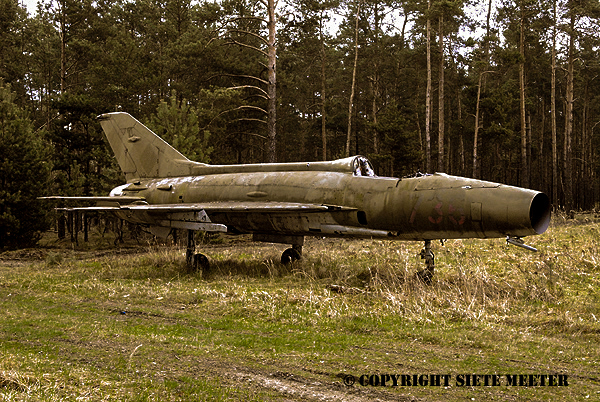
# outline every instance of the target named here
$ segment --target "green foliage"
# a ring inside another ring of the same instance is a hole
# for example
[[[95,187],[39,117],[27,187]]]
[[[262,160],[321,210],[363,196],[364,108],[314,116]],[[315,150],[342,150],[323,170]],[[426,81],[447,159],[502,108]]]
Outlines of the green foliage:
[[[47,211],[36,199],[48,185],[50,180],[51,156],[48,146],[43,137],[44,132],[34,132],[31,122],[24,111],[14,103],[14,97],[9,88],[0,81],[0,155],[0,248],[32,245],[38,240],[39,232],[46,229],[48,224],[46,217]]]
[[[197,109],[193,106],[192,107],[186,99],[177,100],[177,93],[173,89],[168,103],[164,100],[160,102],[155,115],[152,115],[147,124],[153,131],[183,154],[192,160],[200,162],[208,163],[213,149],[209,144],[210,132],[207,130],[201,130],[199,126]]]
[[[397,104],[391,103],[384,111],[381,115],[375,127],[379,136],[390,151],[390,156],[394,159],[394,164],[397,168],[395,174],[399,176],[403,176],[411,174],[417,171],[422,164],[422,159],[423,155],[420,149],[420,139],[418,133],[411,130],[412,122],[406,118],[407,114],[398,109]]]
[[[0,78],[9,83],[17,82],[22,79],[25,74],[26,69],[23,53],[19,51],[19,43],[23,28],[20,22],[24,19],[24,10],[21,8],[16,0],[0,0]]]
[[[212,146],[214,159],[223,163],[240,163],[239,156],[245,149],[250,148],[261,140],[235,130],[237,126],[235,122],[235,117],[242,115],[241,107],[244,103],[244,97],[240,90],[234,89],[215,87],[200,90],[198,95],[197,112],[200,126],[202,131],[206,132],[210,132],[210,142]]]
[[[518,184],[521,172],[519,64],[524,63],[526,113],[528,129],[527,149],[531,187],[552,194],[553,177],[545,172],[552,163],[551,96],[552,35],[556,26],[557,48],[556,99],[557,121],[558,198],[564,199],[562,186],[573,182],[574,206],[592,208],[598,197],[598,126],[600,111],[599,49],[597,0],[558,2],[555,25],[551,2],[483,2],[475,20],[472,2],[440,0],[421,2],[291,0],[279,3],[277,21],[277,152],[279,161],[321,160],[325,134],[328,160],[344,155],[354,52],[353,48],[356,5],[360,3],[356,89],[350,150],[375,158],[381,174],[402,174],[407,170],[424,170],[422,149],[426,149],[425,125],[426,53],[426,19],[430,20],[432,95],[430,127],[431,152],[436,160],[439,120],[445,118],[445,144],[448,173],[470,176],[474,150],[475,114],[479,104],[478,156],[482,179]],[[16,94],[15,103],[28,110],[35,126],[47,129],[54,146],[55,191],[65,194],[100,194],[121,180],[93,117],[104,112],[125,110],[141,121],[148,121],[191,158],[216,163],[265,162],[267,130],[264,112],[268,99],[264,91],[268,75],[264,57],[265,43],[264,7],[260,3],[238,0],[213,2],[179,1],[43,1],[36,15],[27,16],[17,0],[0,0],[0,75]],[[565,140],[566,92],[569,60],[574,70],[574,105],[572,151]],[[445,114],[439,114],[438,85],[440,65],[445,71]],[[576,53],[569,59],[565,40],[572,35]],[[524,57],[520,53],[520,25],[524,26]],[[440,26],[445,36],[443,54],[439,52]],[[572,161],[570,178],[566,172],[565,161]],[[491,4],[489,21],[486,11]]]
[[[96,122],[96,112],[100,107],[96,99],[86,94],[77,94],[66,92],[52,103],[59,113],[50,126],[48,134],[54,148],[54,181],[52,190],[54,194],[71,195],[89,195],[104,194],[116,185],[121,183],[121,173],[116,173],[112,152],[105,143],[103,134],[99,126]]]

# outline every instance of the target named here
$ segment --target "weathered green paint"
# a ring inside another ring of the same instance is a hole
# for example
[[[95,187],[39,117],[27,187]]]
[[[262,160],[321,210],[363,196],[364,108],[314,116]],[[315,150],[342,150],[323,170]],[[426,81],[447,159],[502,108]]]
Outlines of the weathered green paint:
[[[161,179],[145,179],[122,189],[119,195],[144,197],[149,204],[214,204],[224,201],[251,209],[252,204],[274,202],[343,206],[343,210],[278,212],[213,211],[208,213],[212,222],[222,223],[239,232],[276,232],[288,234],[314,235],[327,232],[321,229],[321,225],[338,225],[389,232],[385,236],[410,240],[486,237],[523,236],[542,233],[545,229],[544,216],[532,223],[531,209],[544,209],[544,197],[537,192],[493,183],[483,187],[482,182],[439,174],[417,178],[400,179],[359,177],[347,173],[329,172],[278,172],[274,173],[254,173],[222,174],[193,177]],[[447,186],[442,190],[418,190],[431,182],[440,182],[441,178]],[[367,221],[360,223],[358,215],[361,210]],[[169,186],[170,191],[157,189]],[[260,201],[256,197],[257,192],[261,194]],[[366,232],[364,237],[374,237]],[[151,219],[142,223],[152,224]]]
[[[145,201],[139,205],[120,205],[113,211],[124,219],[152,226],[189,227],[189,218],[177,226],[183,212],[205,211],[211,222],[227,226],[229,231],[300,236],[310,235],[327,236],[376,237],[412,240],[522,236],[544,233],[548,225],[550,216],[548,197],[536,191],[477,180],[440,174],[403,179],[375,177],[368,161],[359,156],[328,162],[284,163],[218,166],[190,161],[126,113],[113,113],[100,116],[102,126],[128,181],[127,185],[114,189],[110,194],[119,203],[137,196]]]

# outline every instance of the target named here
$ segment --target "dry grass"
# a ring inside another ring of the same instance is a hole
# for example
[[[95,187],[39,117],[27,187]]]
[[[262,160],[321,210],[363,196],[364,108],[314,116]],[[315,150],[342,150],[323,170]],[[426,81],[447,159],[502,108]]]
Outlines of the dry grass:
[[[432,285],[425,285],[413,275],[424,265],[418,254],[423,245],[405,242],[310,239],[304,247],[304,260],[284,267],[277,262],[284,246],[237,241],[199,246],[213,264],[210,274],[186,272],[183,249],[149,245],[140,250],[30,250],[0,256],[0,300],[7,312],[0,334],[0,400],[217,400],[312,399],[299,391],[309,386],[320,397],[393,400],[404,398],[430,400],[524,400],[600,398],[599,346],[600,336],[600,226],[594,222],[577,223],[561,218],[544,236],[527,239],[541,251],[533,253],[505,244],[504,240],[458,240],[435,246],[436,274]],[[568,389],[456,388],[441,390],[433,388],[404,389],[340,388],[339,373],[363,374],[383,371],[409,373],[566,373],[574,380]]]

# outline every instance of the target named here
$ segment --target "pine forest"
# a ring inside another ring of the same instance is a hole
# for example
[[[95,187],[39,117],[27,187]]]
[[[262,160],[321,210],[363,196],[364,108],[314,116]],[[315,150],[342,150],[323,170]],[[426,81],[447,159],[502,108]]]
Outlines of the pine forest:
[[[0,0],[0,228],[0,247],[34,239],[33,233],[49,223],[42,217],[46,211],[32,207],[38,195],[103,195],[124,180],[95,118],[101,113],[127,111],[193,160],[218,164],[331,160],[357,154],[370,158],[379,176],[403,177],[419,172],[442,172],[542,190],[549,195],[555,208],[570,211],[595,209],[600,195],[600,2],[596,0],[173,0],[40,0],[35,12],[28,12],[21,0]],[[21,223],[24,215],[39,226]]]

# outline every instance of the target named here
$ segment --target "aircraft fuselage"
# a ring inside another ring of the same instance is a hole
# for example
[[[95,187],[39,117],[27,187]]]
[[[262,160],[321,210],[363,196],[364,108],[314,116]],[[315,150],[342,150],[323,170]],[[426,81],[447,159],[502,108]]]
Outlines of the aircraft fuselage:
[[[276,233],[292,235],[371,237],[413,240],[465,238],[520,237],[544,232],[549,222],[549,200],[544,194],[531,190],[478,180],[440,174],[409,178],[396,178],[360,176],[339,172],[290,171],[286,172],[260,172],[209,174],[194,176],[138,180],[115,189],[110,195],[141,196],[151,205],[170,204],[208,203],[226,200],[244,205],[280,202],[331,206],[326,213],[309,210],[293,214],[272,212],[267,214],[247,212],[244,208],[215,210],[207,214],[211,221],[226,225],[230,231],[238,233]],[[137,222],[154,226],[155,220],[150,214],[141,219],[137,213]]]

